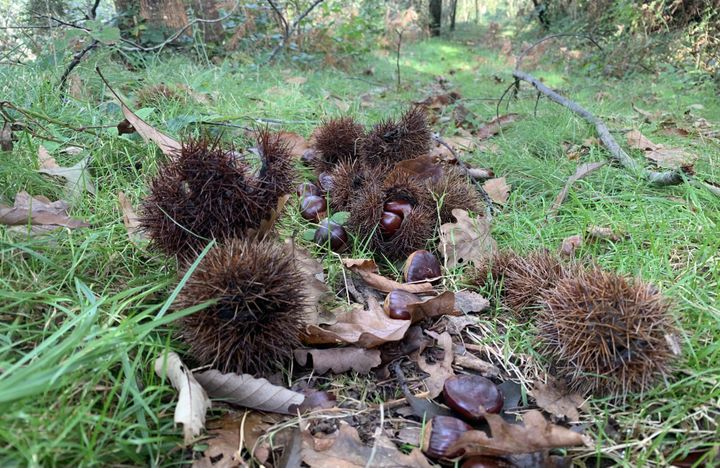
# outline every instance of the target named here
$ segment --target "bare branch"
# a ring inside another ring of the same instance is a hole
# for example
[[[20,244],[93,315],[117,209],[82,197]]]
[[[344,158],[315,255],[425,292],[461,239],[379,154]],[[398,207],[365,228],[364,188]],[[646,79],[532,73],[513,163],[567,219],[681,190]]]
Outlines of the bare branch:
[[[272,52],[269,58],[266,63],[271,63],[275,59],[279,52],[283,50],[287,44],[291,36],[293,35],[299,24],[316,6],[323,2],[323,0],[315,0],[304,12],[295,19],[287,34],[275,48]]]
[[[538,91],[546,96],[551,100],[565,107],[594,125],[601,140],[610,153],[613,159],[627,169],[654,184],[660,186],[681,184],[685,179],[681,173],[674,171],[657,172],[643,168],[622,149],[611,134],[606,124],[578,104],[562,96],[550,89],[533,76],[516,69],[512,74],[518,84],[520,80],[531,83]]]

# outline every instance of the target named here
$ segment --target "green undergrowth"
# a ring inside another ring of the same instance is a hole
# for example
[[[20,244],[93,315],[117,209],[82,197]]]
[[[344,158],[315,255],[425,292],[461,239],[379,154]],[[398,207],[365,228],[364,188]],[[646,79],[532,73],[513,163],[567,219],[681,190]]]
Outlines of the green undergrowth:
[[[172,318],[192,311],[168,308],[178,282],[175,264],[129,242],[116,198],[120,190],[137,206],[160,158],[158,150],[135,135],[118,136],[114,127],[122,118],[119,108],[93,69],[97,66],[132,107],[138,89],[151,84],[183,85],[204,96],[159,101],[141,111],[152,125],[175,136],[208,134],[242,148],[251,143],[242,128],[263,125],[258,118],[284,121],[280,128],[307,136],[323,119],[349,112],[366,124],[399,114],[410,102],[423,99],[442,76],[462,97],[461,103],[485,122],[496,116],[496,99],[510,83],[512,66],[495,50],[483,49],[480,30],[463,30],[456,38],[404,44],[401,60],[401,88],[397,88],[394,52],[375,51],[346,70],[293,67],[287,64],[258,68],[245,65],[195,63],[183,56],[145,57],[141,67],[130,70],[101,50],[74,71],[82,79],[82,95],[64,100],[53,86],[63,68],[20,67],[0,69],[0,94],[7,100],[61,124],[41,121],[34,135],[20,131],[13,152],[0,152],[0,199],[7,205],[19,190],[56,199],[63,196],[62,183],[37,173],[37,148],[43,144],[62,165],[72,165],[88,154],[96,195],[85,194],[72,205],[71,214],[92,224],[90,228],[57,231],[41,238],[0,228],[0,461],[3,466],[179,465],[190,456],[180,448],[181,432],[172,425],[174,391],[152,372],[152,361],[164,351],[184,348],[172,338]],[[591,226],[608,227],[621,234],[621,240],[586,242],[576,254],[611,270],[639,276],[655,284],[674,301],[683,354],[675,377],[642,396],[631,396],[624,406],[593,399],[585,419],[587,432],[597,441],[597,451],[579,451],[577,462],[591,467],[605,459],[626,466],[664,465],[692,449],[720,448],[717,425],[720,399],[720,253],[720,200],[701,186],[651,187],[622,168],[610,164],[577,183],[554,219],[547,216],[553,200],[579,163],[569,159],[563,145],[578,144],[595,135],[593,127],[559,106],[542,98],[534,114],[535,94],[525,85],[508,109],[524,117],[463,158],[476,166],[490,167],[512,185],[510,200],[494,216],[493,235],[500,247],[525,252],[541,248],[556,250],[566,237],[584,233]],[[711,87],[689,87],[683,75],[672,71],[614,79],[585,75],[570,64],[548,59],[531,71],[605,120],[612,129],[638,129],[656,143],[680,147],[698,156],[697,178],[720,182],[720,147],[717,140],[664,135],[659,123],[645,123],[630,103],[650,112],[660,112],[689,129],[699,117],[720,126],[720,106]],[[532,329],[512,323],[499,308],[480,317],[489,333],[477,339],[500,346],[508,363],[528,356],[543,364],[535,352]],[[291,205],[280,225],[281,234],[316,252],[324,260],[328,281],[340,289],[343,279],[339,257],[324,253],[301,236],[310,227]],[[592,144],[580,162],[604,161],[607,155],[602,147]],[[450,273],[446,286],[462,287],[462,270]],[[351,257],[369,255],[362,241],[355,238]],[[380,261],[385,274],[398,275],[399,266]],[[58,151],[68,145],[85,148],[78,156]],[[442,111],[440,122],[452,115],[452,105]],[[294,77],[307,77],[303,84],[287,83]],[[438,127],[446,136],[454,129]]]

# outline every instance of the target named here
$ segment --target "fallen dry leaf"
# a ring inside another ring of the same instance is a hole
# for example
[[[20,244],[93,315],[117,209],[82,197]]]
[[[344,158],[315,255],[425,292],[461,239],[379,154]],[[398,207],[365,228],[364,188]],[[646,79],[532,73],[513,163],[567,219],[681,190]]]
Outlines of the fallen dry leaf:
[[[459,209],[455,209],[451,212],[458,222],[443,224],[440,228],[440,250],[445,260],[447,269],[451,269],[459,265],[472,263],[477,267],[482,266],[496,248],[495,240],[490,235],[491,224],[489,218],[483,217],[471,219],[466,211]]]
[[[60,177],[65,179],[65,197],[71,200],[76,200],[85,190],[92,194],[95,194],[95,188],[90,179],[87,167],[90,159],[89,155],[74,165],[69,167],[63,167],[59,166],[54,158],[49,153],[45,147],[40,146],[38,152],[38,158],[40,163],[38,172],[48,175]]]
[[[247,374],[228,373],[224,374],[216,370],[211,370],[195,374],[197,380],[212,398],[220,399],[232,404],[262,411],[285,414],[294,414],[294,409],[301,405],[305,397],[301,394],[280,386],[273,385],[264,378],[256,378]]]
[[[286,249],[291,252],[295,259],[295,263],[303,278],[303,290],[305,297],[305,317],[308,323],[312,323],[316,324],[320,322],[319,318],[321,313],[320,307],[320,303],[333,295],[326,283],[322,264],[311,254],[306,250],[297,245],[290,239],[286,239],[285,244]]]
[[[130,241],[137,245],[145,240],[145,236],[141,229],[140,221],[131,204],[124,192],[120,191],[118,194],[118,199],[123,218],[123,222],[129,237]]]
[[[662,147],[651,151],[646,151],[645,156],[648,159],[652,161],[659,167],[676,170],[681,169],[685,169],[690,170],[698,158],[697,155],[687,153],[683,148],[666,148]]]
[[[422,453],[417,449],[413,449],[410,454],[406,455],[399,451],[393,442],[381,431],[376,435],[372,446],[367,446],[361,441],[357,430],[344,421],[340,421],[338,430],[330,434],[318,433],[314,435],[307,429],[302,431],[302,461],[312,468],[364,468],[370,466],[374,468],[432,468],[430,464]]]
[[[211,403],[205,391],[195,378],[192,372],[187,369],[176,353],[170,352],[157,358],[154,365],[154,370],[159,377],[169,379],[172,385],[178,392],[178,398],[174,416],[174,422],[183,424],[184,436],[184,441],[186,445],[199,435],[204,427],[207,410],[211,407]]]
[[[423,283],[403,284],[385,277],[377,273],[378,269],[374,261],[367,259],[343,259],[343,265],[351,271],[357,274],[366,283],[373,288],[386,293],[399,289],[416,294],[430,293],[434,291],[432,284],[428,282]]]
[[[495,204],[504,205],[508,200],[511,188],[511,185],[507,184],[505,176],[500,178],[495,178],[487,180],[483,184],[483,188]]]
[[[662,145],[654,143],[637,130],[633,130],[625,134],[630,147],[643,150],[645,154],[645,157],[660,167],[668,169],[677,170],[682,169],[686,171],[692,171],[692,167],[697,159],[697,155],[690,154],[681,148],[667,148]]]
[[[143,139],[146,142],[151,141],[157,144],[163,153],[169,157],[174,157],[181,149],[181,144],[177,141],[154,128],[138,116],[130,109],[113,89],[105,79],[98,68],[95,69],[110,91],[120,103],[123,114],[128,122]]]
[[[346,347],[342,348],[318,349],[299,349],[294,351],[294,355],[297,362],[302,366],[306,366],[308,362],[308,356],[312,356],[312,366],[314,371],[321,375],[325,374],[329,370],[336,374],[353,370],[359,374],[368,374],[372,368],[379,366],[381,363],[381,354],[380,350],[374,349],[368,349],[353,347]]]
[[[390,342],[402,340],[411,323],[409,320],[397,320],[389,318],[375,298],[369,296],[367,310],[361,305],[355,304],[350,311],[337,316],[337,322],[324,328],[311,324],[306,327],[306,334],[303,338],[304,343],[312,345],[345,343],[354,344],[360,347],[371,348]]]
[[[485,413],[484,417],[490,427],[490,435],[480,430],[473,430],[463,433],[457,441],[448,448],[449,453],[459,453],[465,456],[482,455],[503,455],[528,453],[555,448],[559,448],[586,445],[586,442],[582,435],[566,428],[549,423],[539,411],[531,410],[523,415],[523,424],[512,424],[504,421],[501,415]],[[426,432],[427,436],[432,431],[432,420]]]
[[[298,134],[293,132],[282,131],[278,133],[280,141],[287,144],[293,157],[298,159],[302,157],[305,152],[311,148],[311,147],[307,140],[302,136]]]
[[[580,235],[575,235],[567,237],[563,240],[561,246],[559,250],[560,254],[567,257],[572,257],[575,255],[575,251],[583,244],[583,237]]]
[[[508,126],[520,118],[520,114],[514,113],[503,115],[493,119],[489,122],[478,129],[475,133],[476,137],[480,140],[485,140],[497,134],[504,128]]]
[[[580,394],[571,392],[560,382],[552,377],[548,377],[548,382],[544,383],[539,381],[535,383],[531,393],[539,407],[558,418],[566,418],[571,422],[578,422],[580,417],[578,409],[582,407],[584,403],[584,399]]]
[[[640,149],[645,151],[650,150],[655,150],[661,147],[653,143],[646,137],[642,133],[637,130],[630,130],[626,135],[627,143],[631,148]]]
[[[464,314],[475,313],[480,312],[488,308],[490,304],[488,300],[478,293],[470,291],[459,291],[455,293],[455,308]]]
[[[245,462],[242,452],[243,448],[261,463],[265,463],[270,455],[270,444],[266,441],[258,444],[259,438],[266,433],[267,429],[279,421],[277,415],[260,413],[253,411],[245,411],[237,413],[228,413],[221,418],[213,421],[208,421],[208,438],[203,442],[208,446],[202,454],[202,458],[194,460],[192,468],[232,468],[243,466]]]
[[[437,339],[439,345],[444,351],[443,361],[431,363],[424,359],[419,359],[418,363],[419,368],[430,375],[423,381],[427,388],[429,394],[429,398],[436,398],[442,392],[445,381],[454,374],[452,367],[454,357],[452,339],[450,333],[444,332]]]
[[[459,316],[451,317],[446,317],[445,320],[444,331],[446,331],[452,335],[461,335],[463,330],[469,326],[478,324],[478,320],[476,316],[466,315]]]
[[[26,192],[22,191],[17,193],[15,197],[14,206],[11,207],[0,204],[0,224],[11,225],[22,225],[45,226],[49,229],[53,229],[61,226],[71,228],[89,227],[89,224],[83,221],[71,218],[66,214],[70,204],[63,200],[52,202],[45,197],[41,196],[32,197]]]
[[[433,318],[445,315],[463,315],[460,311],[455,308],[455,294],[449,291],[447,291],[437,296],[421,302],[408,304],[407,309],[411,316],[411,321],[413,324],[428,318]]]
[[[573,175],[569,177],[561,192],[559,193],[549,211],[550,216],[554,215],[565,200],[571,188],[574,183],[599,169],[607,164],[607,160],[602,162],[588,163],[580,164]]]

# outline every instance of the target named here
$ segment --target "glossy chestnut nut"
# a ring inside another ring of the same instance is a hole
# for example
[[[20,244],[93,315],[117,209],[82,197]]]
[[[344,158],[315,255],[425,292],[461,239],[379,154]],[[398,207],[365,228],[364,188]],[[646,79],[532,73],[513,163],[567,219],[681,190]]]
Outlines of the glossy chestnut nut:
[[[487,413],[499,413],[503,406],[504,400],[503,396],[498,387],[491,381],[484,377],[476,375],[458,375],[449,378],[445,381],[443,389],[443,394],[446,404],[465,419],[473,421],[479,420],[483,418],[483,411]]]
[[[326,202],[324,198],[314,195],[310,195],[301,199],[301,205],[300,207],[301,215],[304,219],[316,222],[325,217],[326,211]]]
[[[394,213],[390,212],[383,212],[382,217],[380,223],[380,231],[383,236],[387,238],[392,237],[397,231],[400,227],[403,221],[401,217]]]
[[[348,246],[348,237],[346,232],[342,225],[336,223],[326,218],[321,221],[318,228],[315,230],[314,239],[315,243],[322,246],[329,246],[332,251],[340,253],[346,250]]]
[[[322,196],[322,192],[316,185],[309,182],[305,182],[298,185],[296,189],[296,193],[298,197],[303,198],[309,196]]]
[[[406,320],[411,320],[411,315],[408,306],[410,304],[421,302],[421,300],[417,295],[400,289],[397,289],[392,291],[387,295],[383,305],[384,310],[389,317],[393,319]]]
[[[385,203],[383,208],[385,212],[390,212],[395,214],[399,216],[403,219],[409,215],[412,210],[412,205],[408,202],[404,200],[390,200]]]
[[[471,426],[459,419],[449,416],[434,416],[429,423],[426,429],[422,447],[422,451],[429,457],[434,458],[452,458],[460,454],[462,450],[454,451],[448,450],[460,437],[465,432],[472,430]]]
[[[429,279],[437,278],[441,276],[441,270],[439,261],[433,254],[426,250],[418,250],[409,256],[405,264],[403,271],[403,275],[406,282],[410,282],[423,281]]]
[[[501,459],[495,457],[483,456],[471,456],[463,461],[461,468],[504,468],[510,466]]]

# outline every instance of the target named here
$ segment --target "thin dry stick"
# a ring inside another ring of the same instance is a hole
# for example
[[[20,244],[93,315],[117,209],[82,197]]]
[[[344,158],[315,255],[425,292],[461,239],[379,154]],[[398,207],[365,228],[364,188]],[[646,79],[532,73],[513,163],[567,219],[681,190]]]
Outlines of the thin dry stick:
[[[516,69],[512,74],[518,84],[520,80],[530,83],[541,93],[545,95],[551,100],[567,108],[595,126],[600,139],[608,150],[614,160],[630,171],[644,178],[652,184],[660,186],[675,185],[682,183],[684,179],[683,175],[676,171],[657,172],[643,168],[622,149],[611,134],[607,126],[590,112],[576,103],[562,96],[550,89],[533,76]]]

